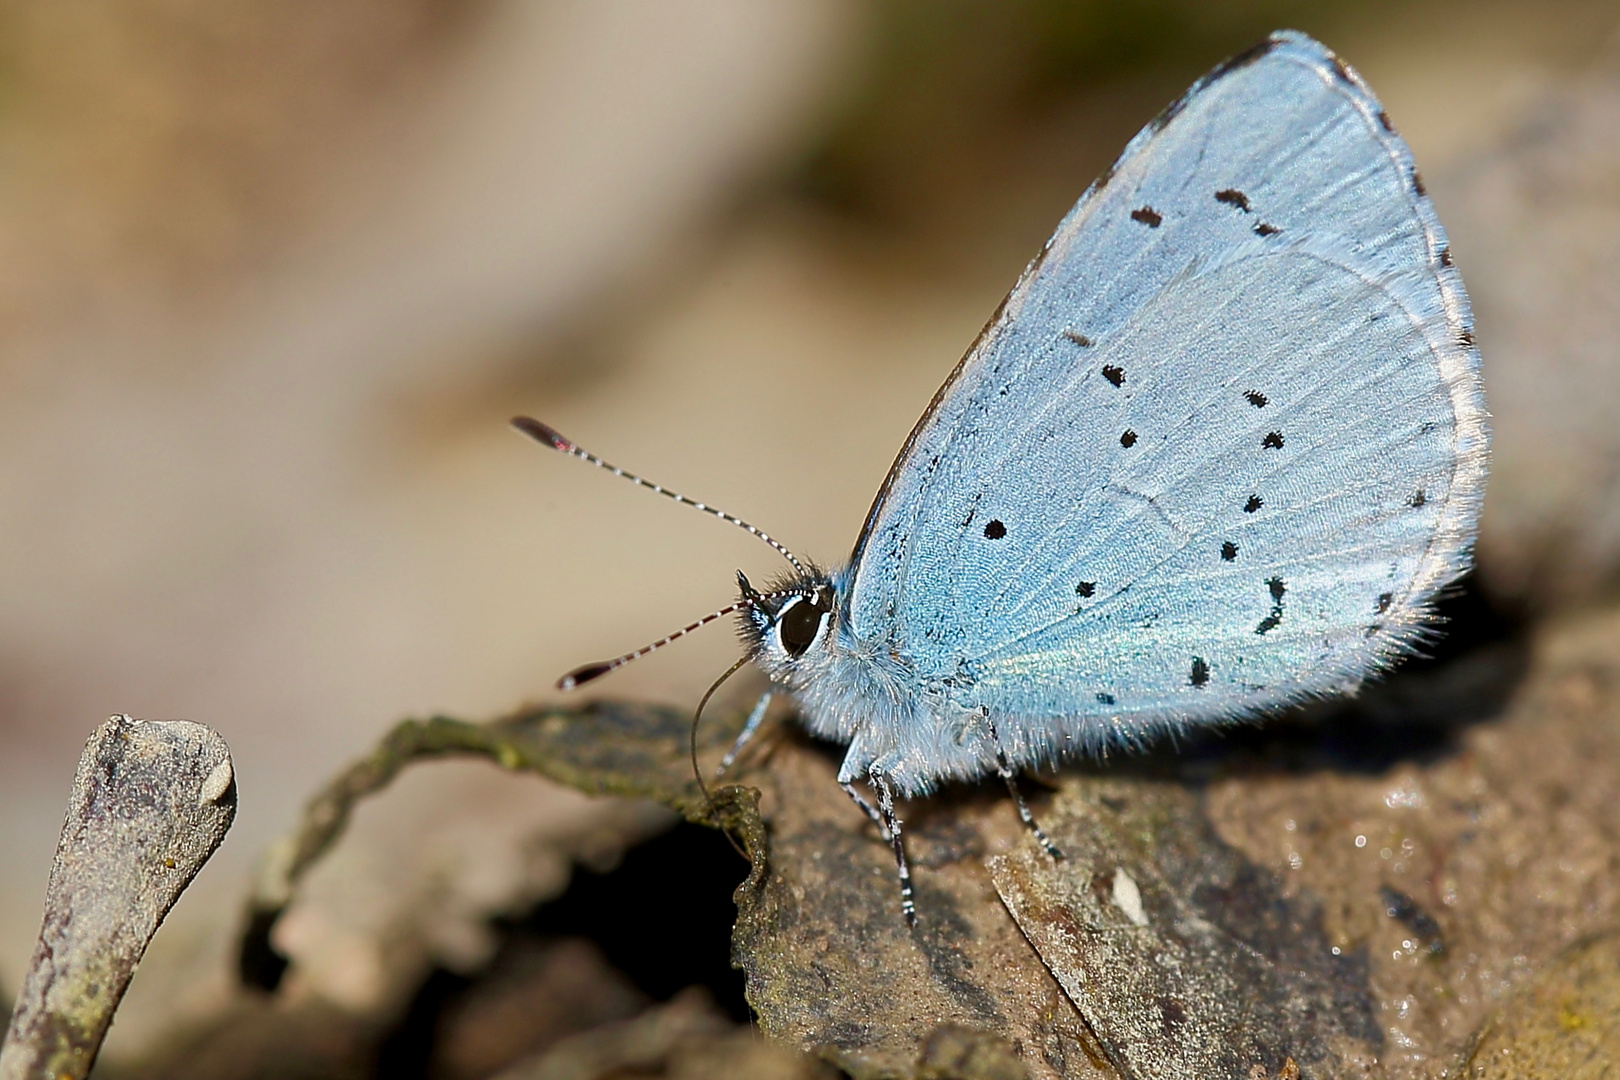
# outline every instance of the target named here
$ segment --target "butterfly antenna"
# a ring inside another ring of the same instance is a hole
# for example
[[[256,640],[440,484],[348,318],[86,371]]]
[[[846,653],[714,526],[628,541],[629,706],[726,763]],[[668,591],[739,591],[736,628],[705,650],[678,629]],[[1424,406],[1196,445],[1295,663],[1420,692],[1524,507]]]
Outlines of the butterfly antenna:
[[[715,620],[734,613],[748,606],[750,600],[741,600],[733,603],[647,645],[609,660],[584,665],[564,675],[556,685],[559,690],[571,690],[596,679],[628,663],[663,647]]]
[[[555,450],[577,458],[679,503],[719,518],[741,528],[766,543],[784,557],[801,576],[810,576],[805,565],[782,544],[755,526],[742,519],[699,501],[691,499],[616,466],[575,444],[547,425],[530,417],[518,416],[510,422],[514,429]]]
[[[700,719],[704,709],[710,699],[723,684],[747,663],[749,658],[744,656],[731,665],[708,689],[701,698],[694,713],[690,730],[689,747],[693,775],[704,798],[711,818],[722,831],[731,845],[745,860],[750,858],[730,832],[721,824],[717,807],[704,779],[698,760],[697,738]]]

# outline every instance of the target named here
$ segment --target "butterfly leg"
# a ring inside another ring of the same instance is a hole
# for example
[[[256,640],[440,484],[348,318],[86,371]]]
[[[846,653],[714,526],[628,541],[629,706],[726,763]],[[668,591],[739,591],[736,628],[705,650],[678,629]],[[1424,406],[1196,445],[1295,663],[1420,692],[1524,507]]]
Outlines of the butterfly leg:
[[[850,798],[877,826],[884,843],[891,843],[890,833],[883,817],[880,813],[851,783],[843,782],[839,785]]]
[[[755,705],[744,726],[731,747],[721,761],[716,771],[716,778],[723,776],[735,762],[746,745],[754,736],[763,720],[774,693],[774,690],[767,689]]]
[[[1014,802],[1021,820],[1028,827],[1047,854],[1055,860],[1064,859],[1063,851],[1055,846],[1036,821],[1017,785],[1017,773],[1011,766],[1000,744],[993,723],[989,727],[995,749],[997,762],[997,773],[1003,779]]]
[[[901,893],[901,907],[908,926],[914,928],[916,924],[916,912],[912,882],[902,839],[901,824],[894,811],[894,801],[893,790],[885,776],[880,772],[872,771],[868,778],[879,798],[877,810],[881,818],[880,825],[886,833],[896,860]]]

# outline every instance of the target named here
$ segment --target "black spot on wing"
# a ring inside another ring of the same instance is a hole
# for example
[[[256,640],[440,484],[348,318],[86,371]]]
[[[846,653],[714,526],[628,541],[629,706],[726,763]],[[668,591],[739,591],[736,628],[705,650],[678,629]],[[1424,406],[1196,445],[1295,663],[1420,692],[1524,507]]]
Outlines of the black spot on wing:
[[[1080,347],[1090,347],[1095,343],[1088,337],[1071,330],[1067,330],[1063,332],[1062,336]]]
[[[1120,443],[1122,447],[1127,448],[1133,447],[1139,438],[1133,430],[1126,429],[1120,437]]]
[[[1096,693],[1096,700],[1101,704],[1111,706],[1117,704],[1114,695],[1102,692]]]
[[[1190,684],[1196,688],[1201,688],[1207,685],[1210,675],[1209,665],[1201,657],[1193,657],[1191,662],[1190,675]]]
[[[1162,216],[1151,207],[1145,205],[1140,208],[1131,211],[1130,216],[1132,220],[1152,228],[1158,228],[1162,222]]]
[[[1415,492],[1407,501],[1408,505],[1414,509],[1420,508],[1426,504],[1427,500],[1427,496],[1424,489],[1419,488]]]
[[[1475,344],[1475,340],[1473,331],[1471,327],[1465,327],[1460,332],[1458,338],[1460,344],[1466,348],[1473,348]]]
[[[984,526],[983,534],[987,539],[994,540],[998,540],[1007,536],[1007,530],[1004,524],[998,519],[993,519]]]
[[[1268,403],[1268,398],[1263,394],[1254,390],[1250,390],[1244,393],[1245,399],[1252,405],[1257,408],[1264,408]]]
[[[1441,266],[1450,267],[1454,265],[1451,250],[1448,246],[1441,249],[1438,255],[1438,260]]]
[[[1217,201],[1235,208],[1247,214],[1251,209],[1250,202],[1246,194],[1237,189],[1225,189],[1215,192],[1214,197]]]
[[[1094,596],[1095,592],[1096,582],[1083,581],[1077,584],[1075,591],[1077,595],[1084,598],[1088,598]]]
[[[1379,594],[1377,599],[1376,612],[1380,614],[1384,613],[1388,610],[1392,603],[1393,597],[1392,593],[1386,593]]]
[[[1254,233],[1262,237],[1268,237],[1277,234],[1282,230],[1278,227],[1264,222],[1260,222],[1255,225],[1253,229]]]
[[[1102,374],[1110,383],[1116,387],[1121,387],[1125,379],[1125,373],[1123,368],[1112,365],[1105,365],[1102,369]]]
[[[1244,513],[1256,513],[1264,504],[1262,499],[1257,495],[1251,494],[1243,507]]]
[[[1225,561],[1234,561],[1238,553],[1238,547],[1236,543],[1229,541],[1224,541],[1221,546],[1221,558]]]
[[[1283,447],[1284,443],[1283,435],[1279,432],[1275,431],[1270,431],[1262,440],[1261,447],[1271,449],[1279,449]]]
[[[976,507],[970,509],[966,517],[959,527],[965,528],[971,524],[976,513]]]
[[[1283,616],[1282,600],[1286,593],[1286,585],[1280,577],[1273,577],[1266,582],[1272,601],[1272,607],[1270,612],[1260,623],[1256,629],[1256,634],[1263,635],[1280,626]]]

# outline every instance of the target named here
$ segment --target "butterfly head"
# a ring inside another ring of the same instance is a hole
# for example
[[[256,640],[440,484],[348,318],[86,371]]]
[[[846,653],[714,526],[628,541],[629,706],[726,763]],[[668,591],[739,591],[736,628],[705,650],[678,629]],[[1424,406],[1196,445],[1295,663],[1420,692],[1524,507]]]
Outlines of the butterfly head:
[[[836,620],[836,591],[829,576],[813,568],[809,574],[792,577],[763,591],[755,589],[742,572],[737,573],[741,596],[742,636],[752,658],[774,679],[793,684],[795,674],[814,664],[827,650]]]

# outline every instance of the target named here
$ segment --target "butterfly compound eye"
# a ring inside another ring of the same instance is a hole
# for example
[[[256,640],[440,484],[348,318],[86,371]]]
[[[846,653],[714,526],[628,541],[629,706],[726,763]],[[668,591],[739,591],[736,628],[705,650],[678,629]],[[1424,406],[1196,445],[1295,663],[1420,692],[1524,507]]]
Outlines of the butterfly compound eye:
[[[791,655],[797,657],[803,655],[815,639],[826,613],[810,601],[803,599],[794,599],[783,611],[778,620],[778,630],[783,647]]]

